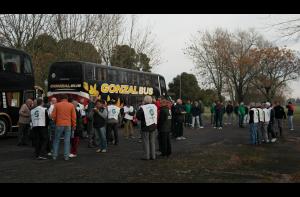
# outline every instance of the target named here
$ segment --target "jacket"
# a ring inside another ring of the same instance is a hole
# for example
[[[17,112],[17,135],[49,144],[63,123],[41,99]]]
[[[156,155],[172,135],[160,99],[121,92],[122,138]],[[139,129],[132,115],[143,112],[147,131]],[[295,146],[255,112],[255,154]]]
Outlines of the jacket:
[[[195,117],[200,115],[201,111],[201,110],[199,106],[195,107],[197,106],[192,106],[191,111],[192,116],[194,116]]]
[[[162,106],[160,110],[160,114],[158,124],[158,131],[161,132],[170,132],[171,130],[171,122],[172,118],[170,109],[166,106]]]
[[[60,102],[55,104],[54,108],[51,114],[52,120],[55,122],[56,126],[69,126],[76,127],[76,113],[74,105],[70,103],[65,99],[64,99]]]
[[[273,108],[275,113],[275,118],[278,119],[284,119],[282,118],[286,119],[286,114],[283,107],[279,105]]]
[[[176,104],[174,107],[174,111],[175,121],[178,122],[183,123],[184,121],[185,115],[181,112],[185,112],[184,106],[179,104]]]
[[[90,112],[93,114],[93,124],[94,128],[101,128],[105,126],[107,121],[107,109],[103,108],[100,109],[100,110],[96,112],[94,111]]]
[[[233,105],[229,104],[226,106],[226,113],[229,114],[233,112]]]
[[[294,106],[291,104],[289,104],[285,107],[288,109],[287,116],[293,116],[294,110]]]
[[[29,124],[30,122],[30,120],[31,116],[29,107],[25,104],[23,104],[20,109],[19,112],[19,123],[24,124]]]

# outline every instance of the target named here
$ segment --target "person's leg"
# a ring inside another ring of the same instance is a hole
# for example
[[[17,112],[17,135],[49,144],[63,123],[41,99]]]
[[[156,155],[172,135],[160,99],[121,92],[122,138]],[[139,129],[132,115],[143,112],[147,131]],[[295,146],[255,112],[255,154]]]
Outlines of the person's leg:
[[[200,113],[199,118],[199,122],[198,122],[200,127],[203,127],[202,114],[203,113]]]
[[[290,120],[291,122],[290,121],[291,125],[291,129],[294,130],[293,121],[293,116],[294,115],[290,116]]]
[[[71,138],[71,144],[70,153],[74,155],[76,155],[75,151],[76,153],[75,148],[75,137],[73,138]]]
[[[279,118],[278,123],[280,134],[281,137],[284,137],[283,129],[282,125],[283,127],[283,121],[284,120],[280,119]]]
[[[175,138],[179,137],[179,124],[176,120],[174,123],[174,136]]]
[[[255,144],[256,144],[260,143],[257,141],[257,131],[258,123],[254,123],[253,126],[253,135]]]
[[[199,116],[196,116],[195,119],[196,120],[195,123],[196,121],[195,126],[196,128],[196,124],[199,129],[201,125],[199,121]]]
[[[25,125],[21,123],[19,123],[18,132],[18,145],[23,145],[24,141],[23,140],[23,135],[24,131],[23,133],[24,127]]]
[[[220,123],[220,127],[223,127],[223,115],[224,114],[220,113],[219,118]]]
[[[40,148],[39,143],[39,133],[37,129],[38,128],[33,128],[33,134],[34,148],[35,152],[33,153],[35,153],[35,157],[39,157],[40,155],[40,153],[39,146]]]
[[[114,135],[114,140],[116,146],[119,142],[118,135],[118,124],[116,123],[112,125],[112,127]]]
[[[88,135],[88,142],[89,140],[88,146],[91,147],[94,145],[95,131],[93,127],[93,121],[91,120],[89,120],[87,125]]]
[[[215,113],[215,127],[218,128],[219,121],[218,120],[218,113]]]
[[[149,160],[150,158],[150,152],[149,137],[149,132],[142,132],[143,147],[144,151],[144,159],[145,159]]]
[[[183,123],[179,123],[179,137],[183,137]]]
[[[159,132],[160,140],[160,144],[159,142],[160,147],[160,151],[162,156],[165,156],[166,154],[166,143],[165,139],[166,141],[166,136],[164,132]]]
[[[129,127],[130,137],[134,137],[134,131],[133,127],[133,123],[130,119],[129,123]]]
[[[110,124],[107,124],[106,138],[107,142],[108,143],[109,143],[113,142],[112,129],[112,124],[108,123]]]
[[[100,146],[101,150],[106,150],[107,148],[106,133],[106,128],[105,127],[101,127],[100,130]]]
[[[254,127],[253,123],[250,123],[249,126],[250,140],[250,144],[255,144],[255,140],[253,139],[257,136],[254,136],[254,130],[253,132],[254,128]]]
[[[58,155],[58,153],[60,142],[60,138],[63,132],[64,128],[60,126],[57,126],[55,132],[55,136],[53,142],[53,156],[55,159]]]
[[[30,125],[29,124],[25,124],[25,126],[23,132],[24,132],[23,135],[24,140],[24,144],[27,145],[30,143],[30,138],[29,133]]]
[[[194,115],[192,118],[192,128],[195,128],[195,121],[196,117]]]
[[[125,120],[124,129],[124,137],[127,138],[129,137],[129,130],[128,132],[129,128],[129,120]]]
[[[290,131],[291,127],[291,116],[287,116],[288,122],[288,128]]]
[[[64,134],[64,158],[67,159],[69,158],[70,152],[70,147],[71,131],[71,127],[69,126],[65,126],[64,128],[63,126]]]
[[[156,159],[155,142],[156,135],[154,131],[150,132],[149,131],[149,136],[150,140],[149,145],[150,143],[150,155],[151,159]]]
[[[171,155],[172,151],[171,146],[170,136],[169,133],[165,133],[166,137],[166,154],[167,156]]]
[[[41,138],[40,147],[40,155],[42,156],[46,156],[47,152],[48,152],[47,149],[49,139],[48,128],[44,127],[46,128],[41,128],[41,136],[40,140]]]

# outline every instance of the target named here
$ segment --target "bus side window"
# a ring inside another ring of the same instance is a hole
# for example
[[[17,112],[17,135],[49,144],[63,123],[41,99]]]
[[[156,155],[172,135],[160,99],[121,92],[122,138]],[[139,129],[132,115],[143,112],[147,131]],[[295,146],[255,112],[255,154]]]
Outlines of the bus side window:
[[[128,80],[127,73],[126,71],[119,71],[120,83],[124,84],[128,84]]]
[[[11,53],[4,52],[3,55],[3,63],[4,71],[19,73],[20,73],[21,69],[20,66],[21,68],[21,60],[20,55]]]
[[[91,65],[86,65],[85,68],[85,80],[94,80],[94,67]]]
[[[127,76],[128,84],[133,85],[134,85],[133,79],[134,81],[133,77],[133,73],[131,72],[127,72]]]
[[[102,81],[106,81],[107,79],[107,69],[105,68],[97,68],[97,80]]]
[[[29,58],[25,56],[24,59],[24,73],[27,74],[32,74],[32,66],[31,62]]]
[[[108,78],[111,83],[116,83],[117,79],[117,71],[114,69],[109,69],[108,72]]]
[[[8,92],[6,93],[7,99],[7,103],[9,107],[20,107],[20,92]]]

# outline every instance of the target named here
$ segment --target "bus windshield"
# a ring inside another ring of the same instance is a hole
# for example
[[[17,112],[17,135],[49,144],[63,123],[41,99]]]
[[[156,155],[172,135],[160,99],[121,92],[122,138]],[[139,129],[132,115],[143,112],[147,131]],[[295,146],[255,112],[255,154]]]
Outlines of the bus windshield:
[[[49,74],[50,79],[48,80],[58,80],[60,81],[73,79],[74,80],[81,80],[82,78],[82,71],[81,64],[74,62],[59,62],[52,65],[50,71],[50,76]]]

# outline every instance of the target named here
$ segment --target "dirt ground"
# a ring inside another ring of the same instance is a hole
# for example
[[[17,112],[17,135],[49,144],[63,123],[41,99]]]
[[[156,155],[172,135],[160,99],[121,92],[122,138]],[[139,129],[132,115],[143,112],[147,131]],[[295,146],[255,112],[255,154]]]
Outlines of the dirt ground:
[[[120,142],[118,146],[109,146],[108,153],[95,153],[96,149],[87,148],[87,140],[82,140],[80,145],[78,157],[65,162],[61,154],[57,161],[50,160],[42,161],[33,160],[33,149],[30,147],[16,147],[16,138],[8,138],[0,139],[0,182],[300,182],[300,121],[296,121],[295,131],[288,131],[285,127],[285,132],[286,138],[272,144],[266,144],[258,146],[249,145],[249,132],[247,128],[241,129],[236,126],[225,126],[221,131],[217,130],[206,124],[204,129],[185,129],[184,134],[187,139],[183,141],[178,141],[172,140],[172,146],[173,152],[170,158],[166,159],[158,157],[158,159],[153,161],[146,161],[140,160],[142,153],[142,144],[138,143],[138,139],[124,139],[120,133]]]

